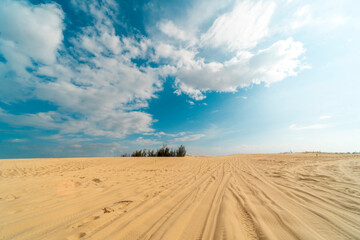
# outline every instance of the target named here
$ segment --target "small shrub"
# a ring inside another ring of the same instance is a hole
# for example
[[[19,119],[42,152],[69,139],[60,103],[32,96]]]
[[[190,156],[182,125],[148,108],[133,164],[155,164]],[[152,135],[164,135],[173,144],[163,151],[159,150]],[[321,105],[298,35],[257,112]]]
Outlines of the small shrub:
[[[132,154],[131,156],[134,157],[141,157],[142,155],[142,150],[135,150]]]
[[[166,145],[168,144],[163,144],[163,146],[161,148],[156,150],[156,151],[148,149],[139,150],[135,150],[131,155],[131,157],[182,157],[186,156],[186,151],[185,146],[181,145],[177,150],[171,149]],[[126,157],[128,156],[128,154],[124,154],[121,156]]]
[[[153,150],[148,150],[148,152],[147,156],[150,157],[156,157],[157,155],[155,151]]]
[[[185,146],[181,145],[178,149],[176,153],[177,156],[180,157],[184,157],[186,155],[186,151]]]

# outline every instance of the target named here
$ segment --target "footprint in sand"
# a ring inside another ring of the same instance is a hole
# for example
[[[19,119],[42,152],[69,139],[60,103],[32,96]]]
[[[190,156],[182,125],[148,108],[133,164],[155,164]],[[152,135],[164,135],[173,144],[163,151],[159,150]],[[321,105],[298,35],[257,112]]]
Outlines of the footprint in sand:
[[[105,213],[115,212],[113,211],[115,210],[109,207],[106,207],[102,209],[104,212]]]
[[[19,196],[16,196],[12,194],[8,195],[3,199],[6,201],[13,201],[20,198]],[[1,197],[0,199],[2,199]]]
[[[119,201],[107,206],[107,207],[102,208],[104,214],[105,213],[110,213],[115,211],[114,207],[116,206],[117,208],[117,210],[119,210],[127,206],[128,205],[132,202],[134,201],[126,200],[124,201]]]
[[[74,228],[79,228],[84,226],[91,222],[96,220],[100,218],[100,216],[92,216],[88,217],[84,219],[79,223],[73,225],[71,228],[76,229]]]
[[[80,239],[86,236],[86,233],[84,232],[81,232],[74,234],[71,236],[65,239],[70,240],[75,240]]]
[[[81,184],[81,183],[76,181],[73,179],[65,179],[61,181],[60,181],[57,186],[57,192],[58,196],[67,196],[72,195],[78,192],[78,188]]]
[[[91,180],[96,183],[100,183],[102,181],[98,178],[95,178]]]

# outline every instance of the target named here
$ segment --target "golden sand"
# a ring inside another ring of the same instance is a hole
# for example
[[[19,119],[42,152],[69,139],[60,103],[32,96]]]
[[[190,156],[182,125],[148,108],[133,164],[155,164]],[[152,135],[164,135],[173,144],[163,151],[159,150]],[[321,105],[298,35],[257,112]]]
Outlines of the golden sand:
[[[191,156],[180,158],[91,158],[0,160],[0,239],[149,239],[189,240],[196,239],[325,239],[360,239],[360,155],[303,153],[299,154],[235,155],[221,157]]]

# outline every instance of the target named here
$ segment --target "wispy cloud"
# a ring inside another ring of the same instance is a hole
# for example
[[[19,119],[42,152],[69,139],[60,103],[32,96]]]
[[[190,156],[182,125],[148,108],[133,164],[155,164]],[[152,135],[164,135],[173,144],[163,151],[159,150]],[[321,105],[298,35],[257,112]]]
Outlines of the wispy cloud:
[[[307,125],[299,126],[295,124],[293,124],[289,126],[289,129],[294,130],[304,130],[317,129],[321,129],[327,128],[331,127],[327,124],[317,124]]]
[[[306,5],[298,9],[294,14],[294,16],[295,18],[291,24],[291,26],[294,30],[295,29],[302,27],[310,22],[311,18],[311,10],[310,6]]]
[[[191,134],[193,135],[189,135],[182,137],[172,139],[176,142],[176,141],[180,142],[193,141],[200,140],[198,139],[202,138],[206,136],[205,134]]]
[[[159,137],[156,139],[146,139],[142,137],[138,137],[135,141],[132,141],[133,144],[146,145],[154,145],[164,143],[184,142],[191,141],[195,141],[206,136],[207,135],[203,133],[193,134],[189,132],[170,133],[160,132],[157,132],[153,133],[146,133],[143,135],[154,136]]]
[[[240,98],[245,100],[249,98],[246,96],[241,96]]]
[[[26,139],[20,139],[16,138],[14,139],[10,139],[9,142],[16,143],[26,142],[28,140]]]
[[[265,37],[268,33],[268,26],[275,7],[275,4],[269,1],[268,2],[260,1],[256,2],[252,1],[243,1],[238,3],[233,10],[218,17],[206,33],[201,36],[201,42],[206,46],[211,46],[215,47],[224,46],[231,50],[242,50],[255,47],[259,41]]]
[[[332,116],[326,115],[322,115],[324,116],[320,116],[319,119],[319,120],[323,120],[332,118]]]
[[[183,136],[189,133],[185,132],[173,133],[167,133],[161,131],[161,132],[144,133],[142,134],[144,135],[153,135],[159,137],[164,137],[162,136],[169,137],[174,137]]]
[[[163,143],[159,141],[154,139],[145,139],[142,137],[138,137],[135,141],[131,142],[134,144],[143,146],[146,145],[157,145]]]

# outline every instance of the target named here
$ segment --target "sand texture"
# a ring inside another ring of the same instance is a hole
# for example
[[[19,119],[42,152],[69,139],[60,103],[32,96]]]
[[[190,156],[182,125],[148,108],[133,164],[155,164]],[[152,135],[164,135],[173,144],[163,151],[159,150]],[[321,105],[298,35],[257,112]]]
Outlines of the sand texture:
[[[235,155],[221,157],[189,156],[182,158],[91,158],[0,160],[0,239],[64,239],[167,239],[171,240],[182,239],[186,240],[199,239],[317,239],[360,239],[360,155],[301,153],[297,154]]]

